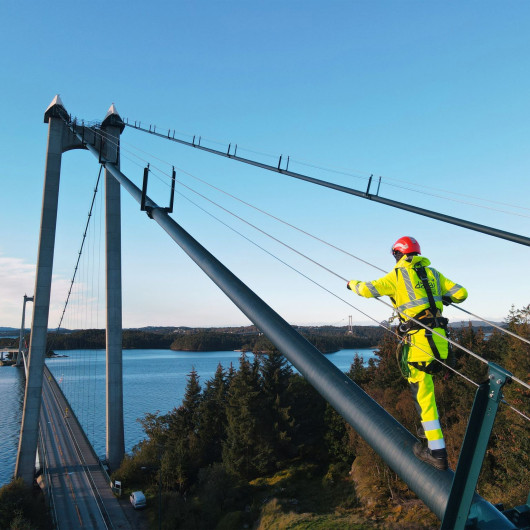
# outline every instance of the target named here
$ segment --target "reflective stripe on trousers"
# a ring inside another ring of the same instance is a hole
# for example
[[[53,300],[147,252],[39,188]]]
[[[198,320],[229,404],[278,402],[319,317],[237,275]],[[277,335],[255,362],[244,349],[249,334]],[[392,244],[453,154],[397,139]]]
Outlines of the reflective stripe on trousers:
[[[432,375],[426,373],[410,365],[409,364],[410,374],[408,378],[416,408],[420,416],[422,424],[428,443],[428,447],[432,450],[445,448],[445,444],[442,431],[440,426],[435,397]]]

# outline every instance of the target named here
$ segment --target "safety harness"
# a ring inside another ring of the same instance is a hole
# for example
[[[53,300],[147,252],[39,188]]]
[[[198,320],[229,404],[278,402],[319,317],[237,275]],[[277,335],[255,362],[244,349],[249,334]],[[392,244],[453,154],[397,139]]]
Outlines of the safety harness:
[[[409,373],[408,364],[422,371],[432,375],[437,372],[442,368],[440,362],[411,362],[407,361],[408,351],[407,336],[413,331],[424,330],[426,338],[436,360],[443,361],[434,340],[432,330],[435,328],[442,328],[447,334],[448,319],[441,316],[441,314],[436,305],[432,291],[428,280],[427,273],[424,266],[415,266],[414,270],[422,283],[427,295],[430,307],[423,310],[413,317],[416,320],[420,320],[423,326],[412,320],[405,321],[400,314],[399,316],[401,322],[398,328],[399,335],[403,338],[396,353],[399,366],[404,377],[408,377]],[[398,273],[398,269],[396,269],[396,280]],[[448,357],[452,354],[450,350]]]

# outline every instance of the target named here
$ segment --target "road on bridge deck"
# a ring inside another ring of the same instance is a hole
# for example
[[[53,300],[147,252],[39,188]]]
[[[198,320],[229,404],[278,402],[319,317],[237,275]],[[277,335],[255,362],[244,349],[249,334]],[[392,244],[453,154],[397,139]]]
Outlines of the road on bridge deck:
[[[138,519],[131,505],[122,508],[114,495],[94,453],[76,419],[68,409],[68,405],[49,370],[45,367],[40,423],[47,470],[44,480],[47,482],[45,491],[52,496],[54,515],[59,529],[88,528],[97,530],[110,528],[127,529],[138,529],[144,526],[138,524]],[[132,512],[126,515],[123,510]]]

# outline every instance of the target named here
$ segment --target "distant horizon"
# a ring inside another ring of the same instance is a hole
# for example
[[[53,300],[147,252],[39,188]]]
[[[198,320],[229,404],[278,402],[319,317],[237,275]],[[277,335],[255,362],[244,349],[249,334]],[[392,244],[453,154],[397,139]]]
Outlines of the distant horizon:
[[[308,326],[346,324],[351,313],[357,326],[371,326],[391,318],[388,300],[364,299],[346,289],[346,280],[374,281],[395,265],[389,249],[400,236],[414,236],[423,254],[441,274],[466,288],[469,295],[462,308],[490,321],[505,321],[512,306],[520,310],[530,303],[525,285],[528,246],[390,206],[398,202],[514,234],[530,234],[528,151],[525,142],[530,113],[527,102],[530,82],[529,2],[509,2],[479,9],[473,4],[409,2],[400,3],[362,2],[307,2],[303,8],[288,2],[276,2],[272,8],[248,2],[164,3],[160,10],[131,2],[125,14],[120,3],[106,3],[104,18],[88,4],[61,5],[61,26],[43,41],[42,27],[56,27],[56,12],[42,2],[27,7],[9,2],[2,13],[4,48],[18,51],[3,58],[4,78],[18,80],[4,85],[3,196],[0,223],[4,228],[0,245],[0,321],[14,328],[20,325],[24,293],[34,296],[48,126],[42,116],[58,94],[66,111],[86,122],[103,120],[110,107],[125,121],[186,141],[185,145],[126,126],[120,137],[120,170],[135,186],[142,188],[143,169],[150,163],[149,198],[158,204],[168,205],[173,167],[176,173],[174,220],[287,322]],[[121,192],[121,249],[122,323],[128,328],[147,327],[144,321],[210,327],[221,319],[235,327],[249,319],[139,206],[124,188]],[[72,149],[62,155],[48,326],[61,323],[66,298],[71,294],[62,325],[69,328],[96,328],[105,324],[105,230],[103,186],[96,186],[100,168],[97,159],[85,150]],[[355,190],[361,197],[315,184],[193,148],[204,147]],[[72,27],[108,45],[108,61],[87,53],[84,41],[68,37]],[[453,322],[466,321],[457,308],[449,306],[443,312]],[[127,31],[109,42],[117,20],[123,21]],[[29,326],[34,304],[27,304],[26,322]],[[393,203],[366,200],[368,194]],[[86,239],[76,268],[85,229]]]
[[[123,327],[122,330],[142,330],[151,328],[184,329],[196,329],[245,328],[254,327],[259,328],[254,324],[247,324],[243,325],[175,325],[152,325],[129,327]],[[469,322],[480,327],[489,327],[488,323],[481,320],[474,319],[462,320],[449,322],[449,327],[461,327]],[[308,328],[321,327],[348,328],[349,324],[289,324],[293,327]],[[60,329],[66,331],[105,330],[105,327],[69,328],[61,327]],[[366,323],[368,322],[357,323],[353,322],[352,327],[381,327],[376,323]],[[0,326],[0,332],[20,331],[20,328],[5,326]],[[492,323],[499,326],[503,324],[505,320],[487,319]],[[48,328],[48,333],[55,332],[58,328]],[[31,328],[25,326],[25,332],[30,332]]]

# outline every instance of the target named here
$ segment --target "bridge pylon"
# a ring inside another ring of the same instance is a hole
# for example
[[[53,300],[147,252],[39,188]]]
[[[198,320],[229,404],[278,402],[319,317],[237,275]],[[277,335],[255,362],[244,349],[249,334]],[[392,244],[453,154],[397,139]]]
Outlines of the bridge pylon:
[[[124,438],[123,403],[122,359],[122,289],[121,264],[121,185],[105,167],[106,268],[106,433],[106,459],[111,470],[117,469],[123,459],[125,451]],[[99,152],[105,152],[107,160],[113,161],[119,168],[120,162],[119,143],[121,133],[125,126],[113,103],[107,113],[101,125],[103,147]]]
[[[112,104],[99,131],[94,127],[83,127],[83,138],[78,138],[68,126],[69,116],[58,94],[45,111],[44,120],[49,125],[37,265],[34,294],[34,306],[22,422],[15,471],[15,477],[21,477],[28,486],[33,483],[37,450],[39,419],[42,397],[43,370],[46,352],[47,335],[55,240],[62,153],[74,149],[86,149],[88,142],[99,151],[104,158],[119,164],[119,137],[125,125]],[[120,197],[120,185],[106,175],[106,191],[107,305],[107,457],[111,466],[116,469],[124,455],[123,426],[123,392],[121,368],[122,342]]]

